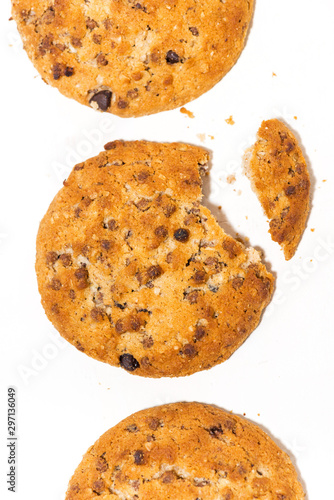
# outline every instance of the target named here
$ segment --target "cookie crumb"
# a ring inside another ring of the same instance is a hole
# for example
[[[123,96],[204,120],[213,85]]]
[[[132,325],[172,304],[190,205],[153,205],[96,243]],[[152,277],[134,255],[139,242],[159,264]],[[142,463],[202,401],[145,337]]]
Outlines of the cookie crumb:
[[[273,77],[276,77],[277,75],[274,71],[272,74]]]
[[[214,136],[213,135],[209,135],[209,138],[212,140],[214,140]]]
[[[314,232],[315,230],[315,228],[311,228],[311,232]]]
[[[225,122],[229,125],[234,125],[235,123],[234,119],[233,121],[233,117],[232,114],[229,118],[225,119]]]
[[[195,117],[193,112],[192,112],[188,110],[184,107],[181,107],[180,110],[180,112],[186,115],[190,118],[194,118]]]
[[[206,134],[204,133],[198,133],[197,136],[202,143],[204,143],[206,138]]]
[[[294,119],[297,120],[298,119],[297,116],[294,116]]]
[[[236,180],[236,178],[234,174],[232,175],[227,176],[227,180],[226,178],[228,184],[233,184]]]

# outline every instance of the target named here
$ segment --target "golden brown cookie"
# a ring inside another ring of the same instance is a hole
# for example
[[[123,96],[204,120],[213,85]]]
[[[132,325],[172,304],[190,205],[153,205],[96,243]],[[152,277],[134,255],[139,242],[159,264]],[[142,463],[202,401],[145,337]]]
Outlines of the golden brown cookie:
[[[51,204],[41,223],[37,239],[37,258],[36,267],[42,303],[49,318],[61,334],[81,351],[97,359],[123,368],[138,375],[153,377],[186,375],[209,368],[225,360],[239,347],[258,324],[263,310],[270,300],[273,287],[273,278],[260,261],[259,255],[254,249],[248,249],[223,232],[208,209],[199,203],[202,197],[200,172],[207,170],[208,153],[201,148],[187,145],[116,141],[105,145],[106,151],[76,166]]]
[[[145,115],[178,107],[196,98],[214,86],[234,65],[243,48],[253,10],[253,0],[152,0],[111,0],[107,2],[80,0],[12,0],[12,14],[17,23],[26,51],[45,82],[56,87],[65,95],[94,108],[125,117]]]
[[[66,500],[117,500],[163,500],[167,499],[180,500],[303,500],[305,496],[295,470],[288,456],[260,428],[246,420],[210,405],[195,403],[176,403],[148,409],[134,414],[124,420],[101,436],[93,446],[88,450],[69,483]]]
[[[258,140],[252,148],[245,154],[245,173],[250,180],[252,188],[256,194],[267,216],[270,220],[270,232],[273,241],[278,242],[282,247],[286,260],[290,260],[294,254],[304,231],[309,211],[310,187],[310,179],[305,159],[295,137],[285,124],[276,119],[272,119],[262,123],[257,135]]]

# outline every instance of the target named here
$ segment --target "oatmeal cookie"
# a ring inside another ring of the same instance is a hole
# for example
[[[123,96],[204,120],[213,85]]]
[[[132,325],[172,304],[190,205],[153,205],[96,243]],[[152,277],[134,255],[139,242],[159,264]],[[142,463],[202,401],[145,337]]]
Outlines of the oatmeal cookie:
[[[58,88],[62,94],[101,111],[107,111],[123,117],[140,116],[176,108],[196,98],[214,86],[234,65],[243,48],[253,10],[253,0],[163,0],[114,0],[110,2],[77,0],[12,0],[12,14],[17,23],[26,51],[45,82]]]
[[[287,454],[283,452],[265,432],[249,421],[210,405],[195,403],[178,403],[152,408],[133,414],[108,431],[88,450],[69,483],[66,500],[120,499],[155,500],[175,499],[182,500],[251,500],[255,499],[276,500],[303,500],[305,496],[295,470]]]
[[[278,242],[282,247],[286,260],[290,260],[295,253],[300,240],[304,231],[309,211],[310,189],[310,179],[305,159],[296,138],[286,125],[277,119],[272,119],[262,123],[257,136],[258,140],[252,148],[245,153],[245,175],[250,179],[252,188],[256,194],[263,208],[266,215],[270,220],[270,233],[273,241]]]
[[[97,359],[139,375],[153,377],[188,375],[225,361],[245,340],[258,324],[263,310],[270,300],[273,288],[273,278],[261,262],[259,255],[254,249],[247,249],[223,231],[208,209],[200,204],[202,196],[200,173],[207,169],[208,155],[202,148],[179,143],[168,144],[117,141],[106,144],[104,152],[76,166],[51,204],[40,225],[37,240],[37,255],[36,268],[42,303],[47,315],[61,335],[81,351]]]

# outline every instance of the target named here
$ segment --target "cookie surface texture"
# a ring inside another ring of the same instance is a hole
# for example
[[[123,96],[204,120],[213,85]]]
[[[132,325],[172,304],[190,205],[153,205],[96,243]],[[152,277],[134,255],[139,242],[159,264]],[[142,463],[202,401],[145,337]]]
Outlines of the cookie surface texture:
[[[258,324],[262,311],[269,301],[273,287],[273,277],[266,270],[255,250],[245,248],[222,230],[208,209],[199,203],[202,197],[200,172],[207,170],[208,152],[201,148],[187,145],[116,141],[105,146],[106,150],[96,157],[75,166],[64,186],[55,197],[41,223],[37,240],[37,259],[36,266],[39,288],[46,314],[61,334],[78,349],[95,358],[139,375],[153,377],[186,375],[208,368],[225,360],[239,347]]]
[[[295,253],[300,240],[304,231],[309,211],[310,189],[310,179],[305,159],[297,140],[289,128],[277,118],[263,122],[258,132],[256,144],[246,153],[245,162],[245,172],[267,216],[270,220],[270,233],[273,241],[278,242],[282,247],[286,260],[290,260]]]
[[[97,109],[125,117],[145,115],[176,108],[198,97],[216,84],[234,65],[243,48],[253,10],[253,0],[204,0],[200,2],[193,0],[140,0],[111,0],[107,2],[100,0],[12,0],[12,14],[17,23],[26,51],[45,82],[58,88],[62,94]]]
[[[303,500],[305,496],[289,457],[257,426],[244,419],[226,412],[213,406],[196,403],[177,403],[148,409],[130,416],[108,431],[88,450],[69,483],[66,500],[120,499],[153,500],[175,499],[182,500],[251,500],[255,499],[276,500]]]

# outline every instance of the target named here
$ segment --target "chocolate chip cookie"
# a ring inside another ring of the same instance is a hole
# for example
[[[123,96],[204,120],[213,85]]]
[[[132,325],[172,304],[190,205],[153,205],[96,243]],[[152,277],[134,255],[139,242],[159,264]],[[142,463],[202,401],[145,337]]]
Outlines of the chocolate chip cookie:
[[[256,194],[267,216],[270,220],[270,233],[273,241],[278,242],[282,247],[286,260],[290,260],[295,253],[300,240],[304,231],[309,211],[310,187],[310,179],[305,159],[294,135],[285,124],[276,119],[263,122],[258,132],[256,144],[245,154],[245,173],[250,180],[252,188]]]
[[[106,111],[125,117],[145,115],[178,107],[198,97],[216,84],[234,65],[243,48],[253,10],[253,0],[163,0],[118,0],[110,2],[77,0],[13,0],[12,14],[17,23],[26,51],[45,82],[56,87],[65,95],[101,111]]]
[[[46,314],[60,333],[79,350],[97,359],[139,375],[150,377],[181,376],[209,368],[226,360],[245,340],[258,324],[263,310],[270,300],[273,288],[273,276],[268,272],[254,249],[248,249],[225,233],[207,208],[201,205],[201,174],[207,170],[209,154],[201,148],[184,144],[167,144],[117,141],[106,144],[104,152],[76,166],[51,204],[40,225],[37,240],[37,255],[36,268],[40,293]]]
[[[254,499],[277,500],[303,500],[305,496],[289,457],[258,427],[245,419],[226,412],[214,406],[196,403],[178,403],[148,409],[134,414],[124,420],[101,436],[93,446],[88,450],[69,483],[66,500],[91,500],[99,498],[114,500],[118,499],[155,500],[175,499],[182,500],[250,500]]]

